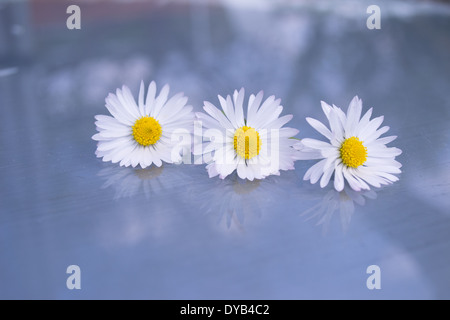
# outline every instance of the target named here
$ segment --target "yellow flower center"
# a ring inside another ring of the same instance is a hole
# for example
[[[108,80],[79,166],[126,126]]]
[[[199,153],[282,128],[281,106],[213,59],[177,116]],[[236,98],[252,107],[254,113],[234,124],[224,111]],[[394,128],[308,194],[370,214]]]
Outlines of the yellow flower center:
[[[255,129],[251,127],[244,126],[239,128],[235,131],[234,138],[234,148],[237,154],[241,157],[247,160],[252,158],[258,155],[260,151],[261,147],[261,140],[259,134]]]
[[[160,138],[162,133],[162,128],[158,121],[152,117],[146,116],[142,117],[136,121],[132,128],[133,134],[132,132],[134,138],[136,142],[143,146],[147,146],[155,144]]]
[[[367,159],[367,149],[360,140],[356,137],[352,137],[345,140],[342,144],[339,150],[342,161],[345,165],[349,167],[356,168],[364,164]]]

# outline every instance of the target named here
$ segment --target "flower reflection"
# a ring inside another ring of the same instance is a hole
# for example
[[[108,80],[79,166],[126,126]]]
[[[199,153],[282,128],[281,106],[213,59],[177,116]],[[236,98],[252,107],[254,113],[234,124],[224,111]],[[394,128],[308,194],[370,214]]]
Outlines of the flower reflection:
[[[252,181],[239,179],[237,174],[233,174],[226,179],[209,180],[207,184],[203,184],[194,192],[199,193],[204,201],[201,201],[199,209],[205,214],[213,218],[216,225],[222,230],[244,232],[245,228],[244,225],[249,225],[250,221],[254,222],[262,217],[265,212],[269,211],[271,205],[276,205],[276,199],[283,195],[286,197],[286,190],[292,190],[296,187],[295,180],[295,175],[286,173],[281,176],[271,176],[263,180],[256,179]]]
[[[344,189],[340,193],[334,189],[329,190],[319,201],[316,205],[305,211],[300,215],[309,217],[305,220],[317,219],[318,221],[316,225],[321,225],[323,234],[328,232],[332,218],[336,211],[339,215],[341,226],[344,233],[348,230],[352,217],[355,211],[355,203],[360,206],[364,206],[366,202],[366,199],[376,199],[377,195],[374,190],[362,191],[355,191],[346,185]]]
[[[97,233],[101,242],[107,247],[113,247],[117,245],[134,245],[150,239],[170,239],[177,229],[189,215],[184,215],[182,203],[173,197],[174,193],[180,192],[181,182],[189,183],[180,165],[165,164],[160,167],[152,167],[144,169],[140,169],[129,167],[109,166],[99,171],[98,176],[104,180],[102,189],[112,188],[115,202],[108,201],[103,211],[108,215],[109,219],[102,219],[98,225],[99,229]]]
[[[172,185],[176,184],[176,180],[180,179],[180,173],[170,165],[164,165],[160,167],[153,167],[144,169],[128,167],[127,168],[114,166],[101,169],[98,175],[106,180],[102,187],[104,189],[111,187],[115,189],[115,194],[114,199],[132,197],[141,193],[143,193],[147,199],[156,194],[160,194],[162,190],[167,190]]]

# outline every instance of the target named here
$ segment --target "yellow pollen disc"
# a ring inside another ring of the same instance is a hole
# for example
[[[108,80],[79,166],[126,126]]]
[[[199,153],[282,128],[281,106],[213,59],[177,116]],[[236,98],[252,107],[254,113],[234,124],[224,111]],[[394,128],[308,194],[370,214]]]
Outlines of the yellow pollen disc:
[[[146,116],[142,117],[136,121],[132,128],[133,134],[132,132],[134,138],[136,142],[143,146],[147,146],[155,144],[160,138],[162,133],[162,128],[158,121],[152,117]]]
[[[243,126],[235,131],[234,138],[234,148],[237,154],[241,157],[247,160],[252,158],[258,155],[260,151],[261,147],[261,140],[259,134],[255,129],[251,127]]]
[[[360,140],[356,137],[352,137],[345,140],[342,144],[339,150],[341,158],[343,163],[348,167],[356,168],[364,164],[367,159],[367,149]]]

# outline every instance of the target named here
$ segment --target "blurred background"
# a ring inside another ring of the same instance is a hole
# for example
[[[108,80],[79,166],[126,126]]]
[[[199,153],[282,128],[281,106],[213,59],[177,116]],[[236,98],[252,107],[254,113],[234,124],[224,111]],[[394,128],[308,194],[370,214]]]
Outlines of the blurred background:
[[[1,0],[0,11],[0,299],[450,299],[450,99],[450,1],[312,0],[217,0],[91,1]],[[107,113],[103,99],[125,83],[137,97],[140,82],[155,80],[160,88],[168,82],[172,94],[183,91],[196,111],[200,111],[205,100],[218,104],[217,95],[228,95],[244,86],[247,95],[261,91],[282,99],[285,114],[295,115],[289,126],[300,129],[298,137],[320,137],[304,120],[306,115],[324,121],[320,100],[345,108],[356,94],[363,100],[364,110],[374,106],[374,116],[384,115],[391,134],[399,136],[391,145],[404,150],[398,159],[403,165],[400,181],[388,187],[359,194],[346,189],[340,193],[301,181],[311,161],[296,162],[296,170],[260,181],[244,182],[233,176],[226,180],[209,179],[203,165],[171,165],[141,170],[104,163],[95,157],[94,115]],[[66,289],[66,267],[75,264],[82,268],[81,290]],[[366,268],[371,265],[381,266],[382,290],[368,290]],[[381,29],[367,28],[368,6],[377,4],[381,11]],[[67,29],[68,5],[80,6],[81,29]]]

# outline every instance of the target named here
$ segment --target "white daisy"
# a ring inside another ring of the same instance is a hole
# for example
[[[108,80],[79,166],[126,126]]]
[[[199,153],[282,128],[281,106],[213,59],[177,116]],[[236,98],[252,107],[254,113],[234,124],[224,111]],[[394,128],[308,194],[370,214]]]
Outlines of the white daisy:
[[[352,189],[357,191],[370,189],[369,185],[377,187],[397,181],[398,177],[392,175],[400,173],[401,164],[394,158],[403,152],[397,148],[385,146],[390,142],[396,139],[397,136],[379,137],[390,129],[386,126],[379,128],[383,121],[383,116],[370,120],[372,113],[372,108],[367,111],[361,119],[362,101],[356,96],[351,102],[346,114],[339,108],[322,102],[322,108],[330,124],[330,129],[317,120],[310,118],[305,118],[311,126],[327,138],[329,142],[306,138],[297,143],[295,148],[299,150],[298,159],[304,160],[313,159],[323,159],[307,170],[303,180],[310,180],[313,184],[319,181],[322,188],[326,186],[334,172],[334,186],[337,191],[343,191],[345,179]]]
[[[244,88],[239,91],[235,91],[232,99],[229,95],[225,98],[218,96],[222,109],[220,110],[206,100],[203,107],[207,114],[201,113],[196,114],[197,118],[207,130],[203,133],[202,137],[209,138],[211,142],[205,144],[199,152],[194,145],[194,154],[203,154],[205,159],[205,155],[211,155],[211,161],[206,167],[210,177],[218,176],[223,179],[236,170],[238,176],[242,179],[262,179],[270,175],[279,175],[280,170],[294,170],[294,151],[292,147],[295,141],[291,138],[297,134],[298,130],[291,128],[283,128],[283,126],[292,119],[293,115],[279,116],[284,108],[280,104],[280,100],[271,95],[261,104],[263,97],[262,91],[255,95],[250,95],[246,114],[244,116]]]
[[[110,161],[114,163],[120,162],[120,166],[130,166],[135,167],[139,165],[144,169],[153,163],[158,167],[162,165],[162,161],[169,163],[180,162],[182,158],[182,143],[173,137],[191,133],[193,120],[192,107],[186,105],[188,98],[179,93],[168,99],[169,85],[164,86],[157,97],[155,81],[150,83],[147,94],[144,101],[144,85],[141,81],[138,102],[137,104],[129,88],[125,86],[116,90],[116,94],[110,93],[106,99],[106,107],[112,116],[96,115],[96,125],[98,133],[91,138],[98,141],[96,153],[97,157],[102,158],[105,162]]]

